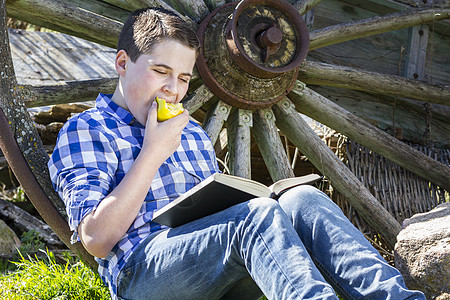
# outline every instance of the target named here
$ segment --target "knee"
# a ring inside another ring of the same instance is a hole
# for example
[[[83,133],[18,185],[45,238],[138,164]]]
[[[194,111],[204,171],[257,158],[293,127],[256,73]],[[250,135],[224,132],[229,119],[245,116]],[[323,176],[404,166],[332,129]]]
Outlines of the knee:
[[[300,215],[298,214],[306,213],[310,215],[318,214],[322,214],[324,210],[332,210],[334,211],[338,209],[337,205],[326,195],[321,191],[314,187],[309,185],[302,185],[291,189],[284,193],[278,200],[280,205],[286,213],[286,214],[294,217]]]
[[[261,221],[266,220],[280,214],[280,213],[284,214],[284,213],[278,202],[276,200],[269,198],[256,198],[247,202],[248,212],[247,218],[250,218],[253,222],[258,223]]]
[[[294,209],[299,207],[303,208],[318,204],[318,201],[324,201],[324,198],[329,199],[325,194],[316,188],[312,186],[308,185],[302,185],[290,189],[281,195],[278,201],[283,208]]]

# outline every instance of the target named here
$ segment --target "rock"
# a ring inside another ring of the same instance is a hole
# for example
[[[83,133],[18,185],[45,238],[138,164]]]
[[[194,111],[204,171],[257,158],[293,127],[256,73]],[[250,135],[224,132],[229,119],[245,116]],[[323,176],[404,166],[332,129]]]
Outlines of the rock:
[[[20,247],[21,244],[19,239],[12,229],[8,227],[6,223],[2,220],[0,218],[0,256],[3,256],[10,257],[15,253],[16,249],[16,248]]]
[[[429,212],[414,215],[410,219],[406,219],[403,224],[403,228],[397,238],[397,242],[395,246],[395,264],[397,268],[403,275],[406,284],[409,288],[420,290],[425,293],[428,299],[449,299],[450,289],[450,203],[446,202],[438,206]]]

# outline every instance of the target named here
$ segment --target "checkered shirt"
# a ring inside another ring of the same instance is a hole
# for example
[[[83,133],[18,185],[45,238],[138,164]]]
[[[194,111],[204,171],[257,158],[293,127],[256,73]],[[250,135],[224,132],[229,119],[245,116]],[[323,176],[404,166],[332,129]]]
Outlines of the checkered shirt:
[[[141,149],[144,136],[144,127],[126,110],[120,107],[110,99],[111,95],[100,94],[97,98],[95,107],[71,118],[60,131],[56,146],[48,164],[51,178],[55,189],[66,205],[69,226],[73,232],[71,243],[80,241],[77,231],[78,225],[85,216],[96,209],[100,202],[118,185],[132,165]],[[212,174],[219,171],[212,144],[208,136],[199,125],[190,121],[182,133],[181,145],[160,167],[152,182],[151,187],[135,220],[127,232],[114,247],[109,255],[105,259],[95,258],[99,264],[98,271],[103,281],[108,285],[113,299],[117,299],[117,276],[136,247],[151,233],[164,227],[151,221],[154,212],[167,204]]]

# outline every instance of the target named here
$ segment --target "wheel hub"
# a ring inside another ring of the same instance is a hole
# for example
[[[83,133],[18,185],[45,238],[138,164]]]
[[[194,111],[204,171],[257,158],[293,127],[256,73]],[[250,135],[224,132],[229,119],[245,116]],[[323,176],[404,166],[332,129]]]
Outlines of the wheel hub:
[[[198,35],[202,47],[197,62],[197,68],[203,80],[210,90],[226,103],[239,108],[248,109],[259,109],[269,107],[284,97],[291,89],[297,77],[298,67],[307,55],[309,43],[309,38],[306,25],[298,12],[286,0],[245,0],[239,3],[229,3],[212,12],[199,26]]]

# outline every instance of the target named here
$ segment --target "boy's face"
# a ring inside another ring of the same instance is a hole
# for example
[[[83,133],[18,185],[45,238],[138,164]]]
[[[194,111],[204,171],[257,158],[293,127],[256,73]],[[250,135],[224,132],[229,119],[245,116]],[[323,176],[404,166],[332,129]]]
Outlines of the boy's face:
[[[150,53],[141,55],[134,64],[124,50],[119,51],[116,58],[116,68],[120,76],[119,86],[113,96],[113,101],[122,107],[130,111],[135,118],[142,124],[146,124],[147,117],[151,104],[157,97],[166,99],[167,103],[177,103],[181,101],[186,94],[196,59],[196,51],[174,40],[169,39],[155,45]]]

